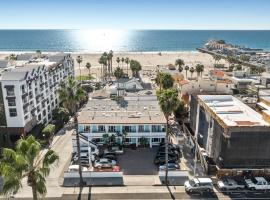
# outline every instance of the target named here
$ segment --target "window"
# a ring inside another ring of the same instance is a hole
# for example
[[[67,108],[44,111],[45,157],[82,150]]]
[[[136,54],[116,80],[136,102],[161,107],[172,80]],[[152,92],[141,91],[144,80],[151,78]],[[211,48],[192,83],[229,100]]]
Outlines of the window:
[[[90,132],[90,126],[89,125],[85,125],[84,128],[84,132]]]
[[[7,96],[14,96],[15,95],[14,91],[14,87],[8,87],[6,88],[7,94]]]
[[[9,98],[8,101],[8,106],[16,106],[16,103],[15,98]]]
[[[46,110],[43,110],[43,116],[46,116]]]
[[[38,115],[38,119],[40,122],[41,118],[41,114]]]
[[[155,143],[156,143],[160,142],[160,138],[152,138],[152,142]]]
[[[125,142],[128,143],[132,142],[131,141],[131,138],[125,138]]]
[[[26,92],[25,87],[24,85],[21,85],[21,90],[23,94]]]
[[[144,132],[144,125],[139,125],[139,127],[138,131],[140,132]]]
[[[127,132],[131,132],[131,126],[124,126],[124,131]]]
[[[101,125],[99,125],[98,128],[98,132],[105,132],[105,126]]]
[[[9,109],[10,117],[16,117],[17,115],[17,110],[13,108],[11,109]]]
[[[109,126],[109,132],[116,132],[116,127],[114,126]]]

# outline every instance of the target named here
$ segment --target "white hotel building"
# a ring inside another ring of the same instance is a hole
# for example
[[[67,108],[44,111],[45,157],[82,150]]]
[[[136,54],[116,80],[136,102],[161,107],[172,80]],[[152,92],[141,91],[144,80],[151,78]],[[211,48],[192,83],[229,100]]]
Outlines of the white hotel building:
[[[0,96],[2,92],[2,105],[4,105],[5,119],[1,121],[0,131],[7,131],[12,136],[18,137],[23,134],[27,134],[33,127],[39,123],[48,123],[52,118],[52,110],[56,108],[59,104],[59,101],[57,92],[60,82],[64,81],[69,76],[74,76],[74,62],[70,55],[70,54],[62,54],[47,55],[43,58],[37,58],[27,61],[21,66],[17,66],[5,72],[0,77],[1,89]]]
[[[100,144],[102,143],[102,138],[104,134],[111,135],[126,132],[127,134],[124,144],[135,144],[138,146],[142,137],[146,138],[150,146],[157,145],[162,141],[164,141],[166,134],[166,120],[164,115],[161,111],[157,101],[157,97],[154,95],[148,95],[144,94],[139,96],[126,96],[121,103],[117,103],[116,101],[108,99],[90,99],[87,105],[79,112],[78,119],[78,129],[80,133],[87,137],[89,141],[93,141]]]

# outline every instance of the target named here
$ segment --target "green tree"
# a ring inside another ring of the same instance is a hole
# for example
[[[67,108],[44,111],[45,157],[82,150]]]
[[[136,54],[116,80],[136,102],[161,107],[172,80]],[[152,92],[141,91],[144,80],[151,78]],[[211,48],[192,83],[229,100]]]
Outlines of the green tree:
[[[213,54],[213,59],[214,59],[216,64],[223,58],[221,56],[217,54]]]
[[[195,71],[193,67],[192,66],[189,70],[191,75],[191,80],[194,72]]]
[[[189,70],[189,66],[186,65],[185,67],[186,75],[186,80],[187,78],[187,73]]]
[[[125,61],[125,58],[122,57],[121,59],[122,65],[122,69],[123,67],[123,65]]]
[[[46,182],[45,177],[49,175],[50,171],[50,166],[54,163],[59,159],[58,155],[52,150],[48,150],[43,159],[39,162],[37,162],[39,156],[41,152],[41,147],[40,143],[35,140],[34,136],[30,136],[26,139],[20,139],[16,145],[15,150],[6,148],[4,148],[2,158],[0,164],[0,173],[4,179],[3,189],[2,193],[5,195],[10,195],[17,192],[22,186],[22,179],[27,176],[27,182],[32,189],[33,200],[38,200],[38,195],[45,196],[46,192]]]
[[[183,101],[179,101],[179,102],[175,110],[174,111],[174,115],[177,120],[180,123],[178,124],[183,124],[184,121],[186,121],[184,120],[188,118],[188,109],[185,105]]]
[[[128,66],[131,61],[130,60],[127,56],[125,59],[125,63],[127,64],[127,76],[128,74]]]
[[[86,64],[86,68],[88,69],[89,73],[89,81],[91,78],[91,72],[90,74],[91,65],[88,61]]]
[[[141,64],[136,60],[131,60],[130,63],[130,68],[132,72],[132,76],[137,77],[138,77],[139,74],[138,73],[142,68]]]
[[[17,55],[13,54],[11,54],[8,56],[8,60],[13,61],[17,60]]]
[[[226,58],[229,63],[229,67],[230,66],[233,64],[238,64],[239,63],[237,59],[233,56],[227,56],[227,58]]]
[[[60,89],[58,91],[60,100],[62,103],[63,107],[67,109],[72,116],[74,113],[74,119],[76,134],[77,149],[77,153],[79,164],[80,185],[82,187],[83,185],[82,172],[80,154],[80,146],[78,128],[78,122],[77,115],[76,113],[80,104],[84,99],[85,101],[86,96],[85,92],[77,82],[71,77],[69,77],[66,82],[62,82],[60,85]]]
[[[54,109],[52,112],[52,119],[56,121],[56,123],[54,123],[60,127],[61,127],[65,124],[64,123],[68,122],[69,117],[69,113],[68,109],[67,109],[63,107],[61,107]],[[55,129],[58,130],[58,128]]]
[[[240,60],[244,62],[249,62],[250,60],[250,56],[245,54],[241,54],[240,56]]]
[[[51,141],[53,138],[55,131],[55,125],[51,124],[47,124],[49,125],[46,125],[44,129],[42,130],[42,134],[44,138],[47,142],[47,143],[51,143]]]
[[[182,59],[178,59],[175,61],[175,65],[178,66],[178,71],[181,73],[183,71],[183,67],[185,64],[183,60]]]
[[[166,168],[165,175],[165,180],[166,186],[168,183],[168,146],[169,130],[169,118],[170,116],[177,107],[177,106],[179,103],[178,94],[176,90],[170,89],[166,89],[168,90],[163,90],[158,93],[158,99],[160,107],[164,114],[166,121],[166,128],[165,147]]]
[[[122,68],[119,67],[118,66],[114,72],[114,76],[116,77],[117,81],[117,99],[119,99],[119,79],[123,77],[124,73]]]
[[[199,75],[202,76],[202,72],[204,71],[204,65],[200,64],[197,64],[195,68],[195,69],[197,73],[197,78]]]
[[[119,66],[120,61],[121,61],[119,57],[117,57],[116,60],[117,64],[118,62],[118,68]]]
[[[80,84],[82,82],[81,73],[81,68],[80,64],[82,63],[83,59],[80,55],[78,56],[77,56],[76,60],[79,65],[80,81]]]
[[[165,89],[172,88],[173,87],[174,81],[171,75],[167,73],[163,73],[161,72],[159,73],[158,73],[156,78],[155,80],[156,84],[160,87],[160,91],[161,89]]]

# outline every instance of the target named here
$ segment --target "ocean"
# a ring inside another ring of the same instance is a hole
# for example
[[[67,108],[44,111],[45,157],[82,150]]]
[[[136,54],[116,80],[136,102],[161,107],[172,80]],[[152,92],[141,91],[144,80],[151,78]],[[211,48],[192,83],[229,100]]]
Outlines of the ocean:
[[[212,39],[222,39],[229,43],[237,44],[237,45],[254,48],[261,48],[270,52],[270,31],[243,31],[199,30],[132,30],[128,31],[116,30],[0,30],[0,51],[33,51],[40,50],[44,52],[54,52],[58,51],[65,52],[100,52],[112,50],[116,52],[135,52],[184,51],[195,51],[197,47],[202,47],[206,42]]]

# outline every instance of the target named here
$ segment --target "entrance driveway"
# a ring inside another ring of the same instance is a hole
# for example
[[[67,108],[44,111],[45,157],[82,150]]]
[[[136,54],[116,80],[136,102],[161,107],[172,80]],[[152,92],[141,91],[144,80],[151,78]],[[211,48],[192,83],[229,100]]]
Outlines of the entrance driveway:
[[[123,171],[124,175],[157,175],[158,171],[157,167],[154,163],[154,159],[156,155],[157,150],[156,146],[152,148],[139,148],[135,150],[129,149],[124,149],[124,154],[119,156],[118,159],[120,167]]]

